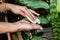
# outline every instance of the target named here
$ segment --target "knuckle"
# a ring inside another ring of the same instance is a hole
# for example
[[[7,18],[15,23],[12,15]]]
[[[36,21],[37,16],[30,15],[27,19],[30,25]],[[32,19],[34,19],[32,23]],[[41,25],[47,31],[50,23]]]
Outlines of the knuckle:
[[[30,31],[32,28],[33,27],[30,27]]]
[[[31,30],[35,28],[31,26],[30,29]]]
[[[31,28],[34,29],[34,27]]]
[[[31,29],[34,29],[34,26],[32,26]]]
[[[27,8],[25,5],[24,8]]]
[[[17,13],[21,12],[19,11],[18,9]]]

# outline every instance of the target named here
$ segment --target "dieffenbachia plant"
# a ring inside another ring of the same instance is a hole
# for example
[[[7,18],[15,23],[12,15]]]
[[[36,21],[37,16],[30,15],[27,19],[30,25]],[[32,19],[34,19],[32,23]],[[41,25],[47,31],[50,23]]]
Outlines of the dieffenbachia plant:
[[[41,8],[48,9],[49,7],[49,6],[45,1],[39,0],[16,0],[14,1],[20,5],[27,6],[27,7],[35,10]]]
[[[42,0],[15,0],[15,3],[19,5],[25,6],[33,10],[36,10],[42,8],[46,10],[46,9],[49,9],[49,4],[46,2]],[[47,13],[48,15],[46,15],[44,16],[44,15],[36,16],[41,22],[42,25],[45,25],[48,24],[50,22],[50,14],[49,13]],[[42,38],[40,36],[38,37],[38,36],[35,36],[35,34],[31,33],[34,34],[32,35],[33,36],[33,39],[32,40],[42,40]],[[27,40],[30,39],[25,35],[22,33],[22,36],[23,36],[24,40]],[[30,22],[27,18],[23,18],[23,20],[26,20]],[[41,12],[39,11],[39,12]],[[40,13],[39,13],[40,14]],[[42,14],[43,14],[43,13]],[[45,13],[44,13],[45,14]]]
[[[35,10],[41,8],[45,9],[49,9],[49,7],[48,3],[44,2],[46,1],[38,0],[15,0],[17,4],[18,3],[20,5],[27,6],[27,7],[32,9]],[[47,24],[49,23],[50,19],[50,15],[42,16],[44,15],[36,17],[40,20],[42,25]],[[25,20],[30,21],[26,18],[22,18]]]
[[[45,25],[49,23],[50,21],[50,15],[46,15],[48,16],[37,16],[37,18],[42,22],[39,24]],[[27,18],[24,18],[22,19],[30,22]]]

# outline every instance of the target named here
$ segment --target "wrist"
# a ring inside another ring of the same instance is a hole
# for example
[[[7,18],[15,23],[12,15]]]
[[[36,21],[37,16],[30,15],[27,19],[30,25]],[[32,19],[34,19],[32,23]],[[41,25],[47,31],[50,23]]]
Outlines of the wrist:
[[[1,3],[0,6],[0,12],[5,12],[7,10],[6,7],[5,3]]]
[[[8,29],[9,31],[7,32],[14,32],[18,31],[18,27],[15,23],[11,23],[10,25],[9,23]]]
[[[21,25],[23,25],[19,22],[15,22],[17,23],[14,23],[17,29],[17,31],[23,31],[21,29]]]

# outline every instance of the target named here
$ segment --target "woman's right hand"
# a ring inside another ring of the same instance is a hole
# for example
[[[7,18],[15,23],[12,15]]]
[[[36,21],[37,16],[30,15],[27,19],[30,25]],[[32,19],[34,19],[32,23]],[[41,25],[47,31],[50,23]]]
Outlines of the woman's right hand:
[[[18,31],[29,30],[39,29],[42,30],[43,29],[42,26],[41,26],[37,24],[33,24],[28,22],[29,21],[22,20],[17,22],[16,23],[16,24]]]
[[[12,32],[21,31],[25,31],[26,30],[27,31],[37,29],[42,29],[40,30],[44,29],[39,25],[30,23],[28,21],[23,20],[13,23],[8,23],[0,22],[0,34],[8,32]]]

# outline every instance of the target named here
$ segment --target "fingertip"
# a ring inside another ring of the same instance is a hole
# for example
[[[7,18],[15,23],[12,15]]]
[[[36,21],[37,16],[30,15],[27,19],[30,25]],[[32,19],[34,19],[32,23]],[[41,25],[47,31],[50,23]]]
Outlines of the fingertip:
[[[42,29],[44,28],[40,27],[41,30],[44,30]]]
[[[40,14],[37,14],[37,16],[40,16]]]
[[[42,26],[38,25],[39,29],[43,30]]]
[[[43,30],[43,27],[39,25],[41,30]]]

